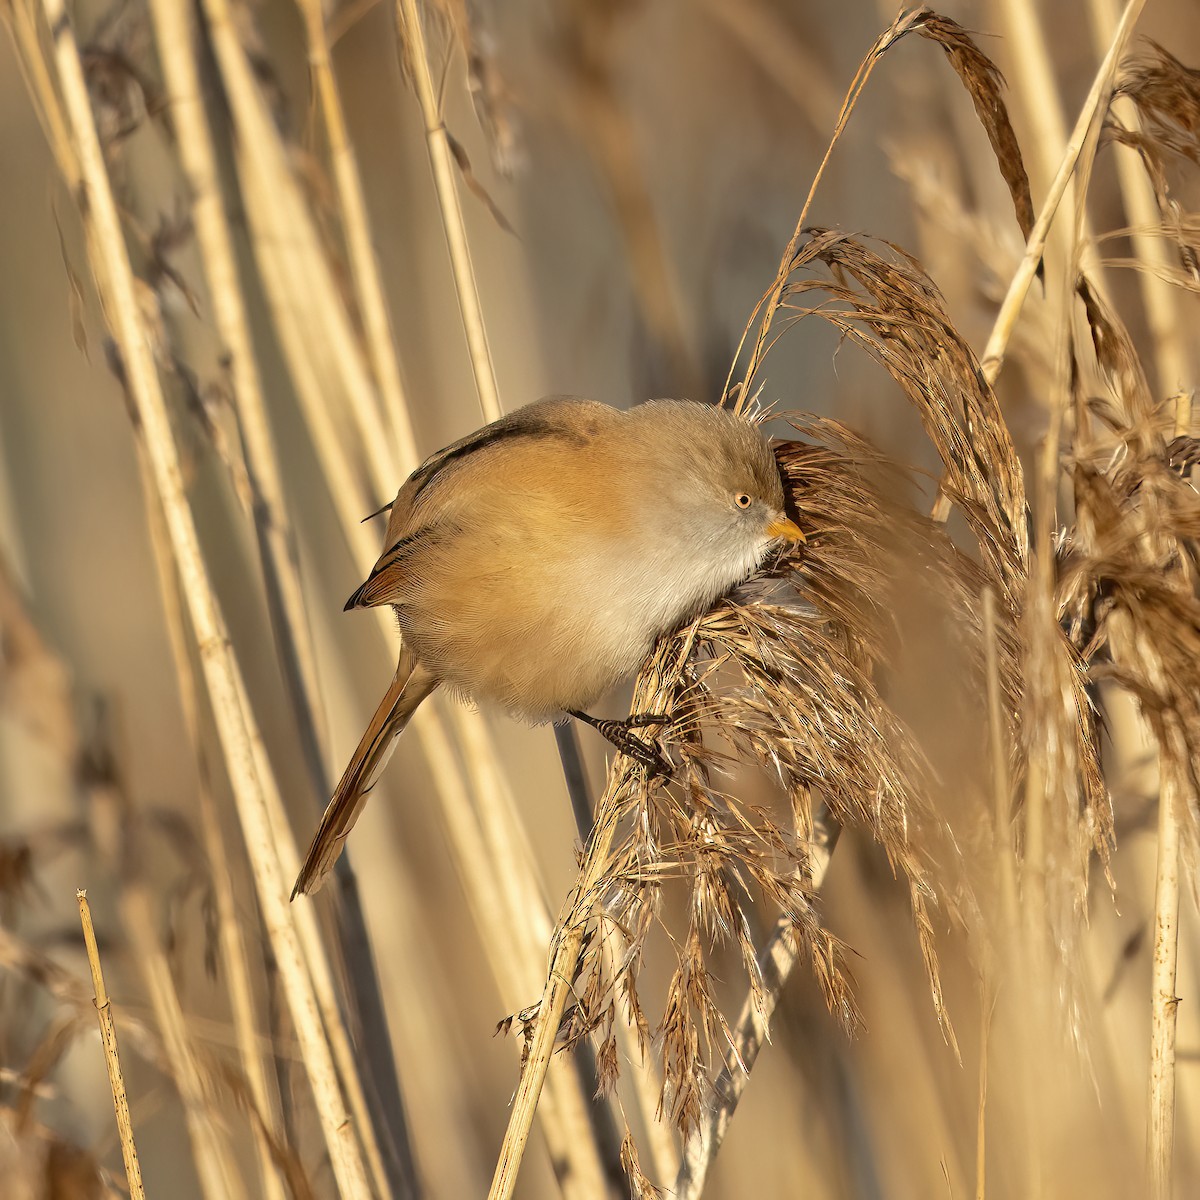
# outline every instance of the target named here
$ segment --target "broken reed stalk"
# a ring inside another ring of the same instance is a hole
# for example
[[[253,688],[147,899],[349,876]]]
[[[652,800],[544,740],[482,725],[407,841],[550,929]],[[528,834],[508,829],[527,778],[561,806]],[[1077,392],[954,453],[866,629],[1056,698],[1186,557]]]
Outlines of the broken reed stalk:
[[[411,73],[425,128],[427,146],[461,314],[481,409],[486,424],[499,419],[503,412],[479,296],[457,183],[457,171],[432,77],[427,45],[417,0],[397,0],[397,17],[403,41],[400,47],[402,66],[407,65]]]
[[[76,894],[86,949],[94,987],[94,1001],[113,1101],[124,1164],[131,1200],[146,1200],[118,1052],[116,1029],[106,988],[86,891],[79,889]]]
[[[732,1036],[732,1043],[713,1088],[714,1102],[707,1106],[701,1122],[691,1130],[684,1147],[680,1168],[670,1195],[676,1200],[700,1200],[710,1168],[720,1148],[735,1111],[746,1088],[759,1053],[769,1034],[769,1024],[784,986],[800,959],[801,946],[792,921],[786,914],[779,918],[759,958],[763,986],[759,1004],[754,1002],[753,992],[747,997]],[[815,822],[809,885],[814,894],[820,891],[839,833],[826,812],[825,820]]]
[[[120,356],[129,399],[139,422],[159,501],[162,505],[225,760],[244,832],[267,931],[273,945],[334,1171],[345,1200],[369,1200],[370,1190],[353,1126],[345,1110],[329,1046],[319,1018],[312,986],[286,902],[287,893],[241,697],[240,673],[208,575],[183,486],[179,459],[149,339],[138,305],[135,282],[91,107],[78,47],[63,0],[43,0],[46,19],[53,36],[60,86],[82,177],[77,202],[93,233],[88,239],[93,269]]]

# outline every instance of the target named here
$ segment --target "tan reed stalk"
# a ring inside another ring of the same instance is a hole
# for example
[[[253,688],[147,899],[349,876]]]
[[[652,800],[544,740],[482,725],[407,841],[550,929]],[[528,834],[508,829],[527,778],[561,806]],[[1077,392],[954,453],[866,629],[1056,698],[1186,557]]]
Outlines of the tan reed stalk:
[[[497,420],[503,412],[476,282],[457,183],[457,172],[432,77],[427,46],[417,0],[397,0],[397,16],[404,40],[403,56],[410,68],[425,127],[427,145],[465,333],[484,422]]]
[[[1151,1186],[1156,1200],[1168,1200],[1172,1191],[1175,1103],[1175,1044],[1176,1036],[1180,854],[1182,837],[1181,814],[1187,799],[1179,794],[1173,771],[1160,773],[1151,990],[1151,1040],[1148,1091],[1147,1149]],[[1117,169],[1135,255],[1145,266],[1138,279],[1157,364],[1160,389],[1180,389],[1181,402],[1176,412],[1175,436],[1190,434],[1190,409],[1184,392],[1191,370],[1179,293],[1158,271],[1171,263],[1167,240],[1152,233],[1162,221],[1149,179],[1135,155],[1117,149]],[[1092,0],[1089,9],[1096,40],[1111,38],[1115,15],[1114,0]],[[1134,103],[1119,97],[1113,108],[1127,128],[1138,129],[1138,116]]]
[[[289,903],[285,908],[292,916],[317,1010],[322,1021],[330,1052],[351,1116],[347,1124],[366,1158],[367,1167],[379,1195],[387,1195],[387,1177],[359,1073],[349,1033],[342,1017],[333,970],[325,948],[312,903]],[[300,868],[301,861],[294,835],[242,678],[236,678],[237,697],[249,735],[251,753],[261,785],[266,816],[283,879],[288,882],[287,893]]]
[[[1062,103],[1042,22],[1034,0],[997,0],[996,9],[1010,52],[1011,66],[1005,73],[1010,74],[1013,92],[1021,98],[1024,114],[1030,128],[1034,159],[1046,182],[1054,178],[1068,137]]]
[[[239,1057],[252,1101],[259,1115],[253,1126],[263,1200],[286,1200],[286,1187],[268,1141],[268,1132],[282,1143],[272,1089],[264,1063],[263,1040],[258,1033],[249,962],[234,899],[229,863],[215,803],[210,788],[202,781],[199,790],[202,836],[210,870],[217,916],[217,931],[225,981],[229,997]]]
[[[59,80],[86,191],[78,197],[86,221],[93,226],[93,268],[122,360],[130,400],[137,415],[158,496],[163,509],[231,783],[245,835],[268,934],[273,944],[334,1171],[345,1198],[366,1200],[370,1193],[353,1129],[344,1109],[329,1048],[320,1024],[311,985],[285,899],[286,892],[240,696],[240,672],[210,583],[183,487],[177,452],[149,341],[138,306],[134,280],[92,113],[77,44],[62,0],[45,0],[46,19],[53,34]]]
[[[1186,760],[1187,748],[1169,716],[1159,726],[1160,787],[1157,820],[1157,854],[1154,907],[1154,930],[1151,991],[1151,1046],[1148,1090],[1147,1155],[1151,1189],[1155,1200],[1169,1200],[1173,1189],[1177,1009],[1176,982],[1178,965],[1179,861],[1182,845],[1182,811],[1188,799],[1180,790],[1178,777],[1170,764]],[[1185,392],[1175,399],[1175,436],[1191,433],[1190,395]],[[1139,651],[1133,636],[1129,647],[1135,656]],[[1160,540],[1153,529],[1148,531],[1151,542]],[[1090,170],[1090,160],[1085,160],[1085,171]],[[1143,659],[1149,654],[1142,648]]]
[[[1148,1094],[1147,1150],[1154,1200],[1169,1200],[1173,1193],[1173,1168],[1175,1133],[1176,1047],[1178,997],[1176,993],[1178,954],[1180,887],[1180,858],[1182,847],[1182,815],[1189,798],[1181,794],[1174,770],[1160,770],[1160,791],[1157,826],[1157,856],[1154,907],[1154,930],[1151,987],[1151,1046]],[[1190,405],[1182,398],[1176,410],[1176,435],[1190,431]],[[1169,748],[1178,762],[1186,758],[1186,746],[1160,746],[1160,761],[1164,766]]]
[[[999,660],[996,594],[990,586],[983,590],[982,602],[988,720],[989,752],[992,770],[994,843],[995,865],[1006,929],[1014,930],[1018,927],[1019,904],[1015,854],[1012,836],[1012,790],[1009,767],[1009,743],[1004,731]],[[986,953],[981,966],[980,987],[980,1028],[978,1106],[976,1144],[976,1200],[986,1200],[986,1118],[989,1048],[995,987],[993,979],[996,968],[995,957]]]
[[[106,988],[86,891],[77,889],[76,894],[88,960],[93,980],[95,1006],[110,1085],[124,1164],[131,1200],[146,1200],[134,1138],[128,1103],[119,1059],[116,1029]]]
[[[624,773],[632,768],[618,758],[597,811],[597,821],[585,859],[567,903],[566,916],[559,924],[560,932],[538,1010],[534,1032],[511,1109],[509,1122],[487,1200],[511,1200],[515,1188],[517,1175],[535,1116],[579,958],[586,926],[586,914],[594,900],[591,892],[600,877],[617,829],[617,819],[607,805]]]
[[[267,1140],[268,1133],[282,1143],[259,1031],[247,953],[232,887],[232,876],[215,803],[209,783],[198,717],[200,683],[195,676],[185,630],[184,608],[161,507],[148,505],[151,540],[183,716],[197,768],[202,836],[217,913],[217,933],[241,1067],[260,1120],[252,1123],[258,1158],[263,1200],[285,1200],[285,1186]],[[144,475],[150,469],[144,454],[138,454]],[[151,494],[152,480],[145,478],[147,494]]]
[[[521,817],[500,767],[489,732],[478,714],[460,707],[456,709],[456,726],[475,793],[488,862],[493,864],[502,903],[519,942],[520,961],[533,971],[525,970],[522,987],[535,988],[541,984],[545,950],[553,935],[553,922],[538,865],[525,835]],[[668,1133],[655,1116],[660,1085],[653,1064],[641,1055],[628,1023],[620,1025],[620,1035],[632,1069],[635,1103],[651,1141],[652,1158],[661,1178],[674,1177],[676,1155]],[[575,1129],[577,1138],[591,1139],[587,1100],[572,1073],[564,1070],[571,1084],[558,1084],[557,1112]],[[591,1144],[580,1149],[590,1168]],[[528,992],[518,998],[514,1008],[528,1000]],[[547,1086],[554,1084],[556,1074],[552,1069]]]
[[[1054,179],[1067,139],[1063,104],[1055,79],[1051,56],[1035,0],[1000,0],[1000,16],[1006,28],[1008,41],[1015,51],[1011,56],[1014,92],[1022,98],[1024,111],[1032,129],[1034,154],[1045,180]],[[1092,282],[1103,289],[1103,281],[1090,223],[1085,216],[1084,237],[1080,250],[1082,264]],[[1068,194],[1074,185],[1072,176],[1068,181]],[[1106,50],[1112,36],[1103,43]]]
[[[208,280],[218,331],[231,359],[235,402],[255,497],[254,514],[267,582],[267,595],[314,788],[319,797],[328,790],[325,756],[327,748],[315,662],[293,536],[281,483],[273,439],[264,404],[221,189],[212,136],[205,116],[195,59],[196,47],[190,7],[175,0],[156,0],[152,6],[166,83],[172,98],[172,113],[179,135],[180,157],[192,191],[197,234]],[[334,1052],[357,1119],[361,1124],[368,1115],[355,1069],[351,1070],[337,1006],[326,990],[319,987],[325,1021],[334,1041]],[[374,1168],[382,1169],[372,1122],[370,1130],[363,1129],[366,1150]],[[412,442],[406,414],[396,435]],[[310,967],[320,977],[331,975],[327,964]],[[373,426],[363,438],[376,435]]]
[[[308,763],[319,792],[324,790],[323,756],[327,743],[315,658],[292,531],[269,424],[227,217],[212,133],[205,112],[196,60],[197,46],[192,6],[182,0],[152,0],[150,8],[179,157],[190,190],[195,229],[219,338],[228,357],[233,396],[253,498],[253,518],[258,536],[273,627]]]
[[[148,889],[140,874],[136,851],[121,891],[119,909],[134,958],[138,965],[162,1046],[162,1065],[171,1080],[181,1103],[197,1179],[204,1200],[246,1200],[247,1193],[228,1141],[227,1132],[217,1118],[217,1107],[187,1029],[184,1013],[156,927]],[[126,852],[123,814],[129,812],[129,799],[111,779],[100,779],[89,786],[87,801],[95,836],[109,865],[118,869]],[[144,471],[144,456],[138,456]]]
[[[1151,1038],[1148,1095],[1147,1148],[1153,1200],[1169,1200],[1173,1193],[1173,1165],[1175,1106],[1176,1036],[1178,999],[1176,992],[1180,882],[1181,824],[1179,812],[1182,801],[1173,782],[1164,771],[1160,787],[1157,833],[1157,861],[1154,906],[1151,994]]]
[[[327,136],[355,296],[362,315],[366,346],[394,449],[401,462],[417,461],[416,443],[394,343],[390,317],[371,236],[365,200],[355,156],[348,137],[345,118],[330,59],[330,49],[322,4],[317,0],[297,0],[305,23],[310,71],[314,79]]]
[[[309,357],[319,342],[316,331],[295,322],[290,288],[323,268],[316,262],[300,267],[290,261],[299,243],[306,258],[318,254],[316,234],[290,237],[283,248],[269,230],[268,221],[311,232],[311,221],[303,207],[240,44],[228,25],[228,9],[221,0],[207,0],[210,25],[231,104],[254,151],[243,156],[242,163],[251,211],[261,204],[262,226],[254,241],[291,372],[334,508],[355,560],[365,567],[378,556],[377,532],[359,522],[360,515],[376,507],[379,495],[392,492],[402,471],[382,438],[371,432],[370,418],[362,405],[354,407],[355,425],[360,432],[372,494],[351,464],[346,447],[335,426],[331,411],[335,394],[357,394],[356,364],[348,346],[335,354],[332,363],[315,362]],[[412,726],[424,747],[440,795],[462,787],[452,750],[435,709],[427,705]],[[273,818],[287,873],[293,876],[299,864],[290,829],[281,812]],[[323,1009],[332,1017],[337,1010],[327,965],[310,958]],[[316,955],[320,948],[310,912],[298,918],[308,954]],[[386,612],[376,613],[378,627],[390,654],[395,630]],[[567,1155],[584,1152],[577,1139],[551,1136]],[[340,1049],[345,1043],[341,1031],[331,1026],[335,1056],[344,1069],[348,1064]],[[340,318],[340,310],[330,307],[319,324],[323,330]],[[352,1105],[358,1111],[358,1083],[347,1081]],[[335,291],[328,282],[323,295],[331,298]]]
[[[360,444],[371,479],[386,479],[385,491],[395,486],[399,470],[358,351],[311,218],[298,189],[225,0],[205,0],[205,12],[224,87],[238,128],[238,165],[251,226],[251,238],[284,352],[333,500],[359,562],[372,562],[377,553],[372,531],[358,525],[360,514],[376,507],[378,495],[367,497],[330,414],[331,408],[347,408],[361,434]],[[372,1128],[364,1124],[367,1108],[346,1033],[340,1019],[332,973],[309,905],[301,905],[298,926],[339,1070],[375,1176],[381,1180],[382,1161]],[[285,873],[293,877],[299,864],[290,825],[284,817],[274,782],[267,779],[267,796],[277,846],[285,847]],[[265,752],[256,744],[258,760],[266,767]],[[279,227],[289,230],[286,240],[277,237]],[[381,628],[391,629],[384,615],[380,614]]]
[[[1056,579],[1054,539],[1058,524],[1057,494],[1061,470],[1060,453],[1063,425],[1070,411],[1069,364],[1072,310],[1078,273],[1079,222],[1065,218],[1061,240],[1065,250],[1065,261],[1054,276],[1058,304],[1053,344],[1055,349],[1046,403],[1047,427],[1037,453],[1034,486],[1034,548],[1025,613],[1031,644],[1044,649],[1058,633],[1054,598]],[[1047,979],[1049,942],[1046,922],[1049,855],[1047,832],[1048,812],[1056,786],[1067,787],[1048,766],[1050,752],[1045,741],[1038,741],[1035,731],[1035,746],[1030,750],[1024,790],[1024,842],[1020,868],[1020,897],[1023,907],[1025,937],[1020,948],[1036,978]],[[1098,98],[1098,109],[1086,130],[1070,174],[1076,181],[1077,214],[1086,196],[1087,182],[1106,99]],[[1028,671],[1032,688],[1040,686],[1036,670]]]
[[[362,513],[376,507],[379,494],[390,494],[402,470],[385,446],[375,445],[375,453],[367,455],[367,471],[373,493],[366,491],[360,474],[352,467],[344,443],[337,433],[330,409],[331,396],[321,385],[320,378],[302,365],[313,341],[291,322],[285,288],[288,269],[265,270],[269,292],[276,287],[277,315],[293,377],[334,508],[355,560],[365,567],[379,555],[377,532],[359,522]],[[439,792],[443,797],[463,785],[440,717],[432,707],[426,705],[412,725],[423,746]],[[259,118],[260,98],[237,44],[228,47],[229,76],[242,96],[242,109],[255,115],[247,118],[251,128],[259,129],[263,136],[273,136]],[[285,195],[294,187],[286,171],[266,177],[271,161],[283,162],[274,148],[269,155],[257,155],[246,164],[265,200]],[[575,1155],[590,1155],[591,1147],[579,1138],[547,1133],[568,1159]],[[375,618],[390,655],[394,641],[394,627],[386,611],[378,611]],[[360,421],[356,421],[364,446],[378,441]],[[281,816],[278,836],[281,844],[292,836]],[[263,236],[264,252],[273,253],[278,249],[271,237]],[[539,979],[542,962],[540,948],[533,968]],[[464,721],[481,722],[477,714],[463,714]],[[511,918],[521,925],[528,919],[523,913]],[[297,857],[288,871],[293,874],[300,864]],[[547,1111],[544,1121],[554,1123],[554,1113]],[[307,221],[296,208],[296,219]],[[586,1167],[578,1167],[586,1179]],[[315,933],[312,948],[318,948]],[[518,996],[517,1005],[526,997]]]
[[[239,34],[228,0],[203,0],[206,26],[237,132],[235,144],[237,166],[252,244],[273,319],[297,394],[308,403],[332,404],[364,431],[359,449],[374,476],[397,481],[394,446],[376,402],[374,386],[362,361],[357,338],[339,298],[339,291],[313,220],[291,170],[284,147]],[[358,511],[355,520],[378,505],[376,501]]]
[[[477,796],[474,809],[463,777],[439,781],[441,813],[457,859],[468,900],[503,1003],[511,1013],[524,1006],[541,982],[549,921],[542,903],[528,894],[530,888],[520,886],[520,870],[528,870],[532,879],[535,865],[526,845],[514,850],[513,837],[497,837],[496,826],[504,827],[505,815],[497,812],[494,780],[481,779],[479,764],[495,764],[495,750],[483,733],[480,716],[459,709],[456,721]],[[571,1062],[558,1062],[547,1078],[545,1103],[537,1110],[552,1159],[571,1164],[561,1177],[565,1196],[583,1199],[604,1195],[604,1173],[588,1118],[588,1102]],[[445,722],[437,721],[425,733],[427,755],[432,748],[441,762],[453,757]]]
[[[986,1200],[986,1123],[988,1072],[988,1058],[991,1023],[991,987],[986,974],[980,984],[980,1042],[978,1056],[979,1067],[978,1098],[976,1129],[976,1152],[975,1171],[976,1177],[975,1200]]]
[[[18,50],[18,63],[34,104],[40,123],[61,171],[72,187],[79,177],[79,169],[67,124],[47,62],[44,57],[39,34],[35,0],[13,0],[0,9],[0,17],[8,17],[14,43]]]
[[[714,1102],[707,1106],[699,1124],[690,1133],[683,1148],[682,1161],[671,1195],[677,1200],[699,1200],[704,1190],[708,1172],[719,1150],[762,1046],[769,1036],[769,1024],[784,985],[797,964],[801,948],[791,918],[785,914],[779,918],[759,958],[763,986],[759,1003],[752,992],[747,996],[733,1034],[733,1041],[713,1089]],[[817,892],[822,886],[836,840],[836,830],[827,827],[817,829],[811,852],[811,888]]]
[[[123,889],[119,908],[145,984],[172,1079],[182,1102],[195,1168],[205,1200],[245,1200],[247,1192],[231,1154],[225,1134],[214,1120],[214,1101],[204,1086],[201,1068],[196,1059],[185,1024],[185,1017],[156,930],[147,888],[137,880]]]
[[[1132,34],[1134,26],[1145,4],[1145,0],[1128,0],[1109,47],[1090,88],[1055,175],[1028,241],[1026,251],[1009,285],[981,360],[983,374],[989,383],[994,383],[1002,367],[1008,343],[1045,250],[1046,240],[1060,203],[1073,176],[1080,156],[1097,121],[1101,120],[1111,94],[1117,65]]]

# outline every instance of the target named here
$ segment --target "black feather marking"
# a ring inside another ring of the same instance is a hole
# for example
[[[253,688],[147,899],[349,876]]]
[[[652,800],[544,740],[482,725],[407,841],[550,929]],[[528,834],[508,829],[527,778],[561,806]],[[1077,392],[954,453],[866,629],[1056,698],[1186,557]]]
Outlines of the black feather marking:
[[[358,607],[368,607],[377,602],[384,589],[384,581],[380,579],[382,575],[393,570],[402,564],[404,559],[415,543],[436,530],[437,526],[429,524],[397,542],[382,555],[363,584],[354,592],[344,606],[343,612]]]

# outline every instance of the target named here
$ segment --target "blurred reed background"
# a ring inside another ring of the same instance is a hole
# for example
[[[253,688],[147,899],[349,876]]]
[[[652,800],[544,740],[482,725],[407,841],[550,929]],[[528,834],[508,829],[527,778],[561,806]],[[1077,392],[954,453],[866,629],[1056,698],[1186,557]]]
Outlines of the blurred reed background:
[[[580,840],[552,735],[437,699],[422,710],[349,844],[354,878],[286,907],[297,852],[394,666],[390,622],[340,611],[378,552],[381,524],[356,522],[389,499],[419,458],[505,409],[560,391],[625,405],[655,395],[719,400],[747,318],[771,283],[857,67],[895,8],[760,0],[378,3],[82,2],[4,0],[0,63],[0,895],[0,1192],[13,1198],[118,1196],[126,1191],[74,894],[89,891],[148,1197],[485,1196],[519,1076],[521,1037],[494,1028],[543,994],[554,923],[578,875]],[[675,943],[627,925],[587,938],[574,1027],[600,1026],[552,1063],[516,1195],[626,1196],[644,1174],[678,1194],[714,1197],[1190,1197],[1200,1188],[1196,908],[1188,886],[1172,927],[1170,882],[1195,879],[1199,676],[1191,392],[1196,382],[1200,23],[1194,0],[1149,2],[1122,49],[1114,114],[1143,153],[1100,131],[1112,83],[1085,99],[1118,33],[1118,0],[946,2],[1000,69],[1036,215],[1042,212],[1081,108],[1095,118],[1008,347],[975,372],[1025,248],[1009,190],[965,88],[932,42],[911,36],[880,56],[830,161],[807,221],[896,243],[921,265],[851,243],[806,241],[755,381],[765,403],[842,422],[893,461],[930,473],[906,482],[841,425],[805,424],[805,439],[834,449],[783,456],[798,508],[818,533],[798,577],[846,644],[845,675],[786,676],[847,691],[825,710],[819,686],[795,700],[795,730],[863,702],[859,743],[831,727],[821,755],[762,733],[754,694],[735,696],[734,748],[781,771],[803,843],[744,926],[760,950],[789,903],[812,952],[787,978],[761,1051],[715,1162],[703,1134],[671,1128],[690,1078],[670,1042],[667,1119],[655,1121],[661,1045],[642,1062],[622,1006],[592,990],[628,934],[638,947],[638,992],[651,1032],[681,994]],[[696,636],[736,658],[796,630],[766,602],[720,612]],[[625,842],[595,891],[627,923],[659,900],[637,843]],[[459,200],[480,308],[461,307],[428,150]],[[582,732],[588,788],[637,815],[657,801],[619,769],[605,790],[605,745]],[[732,1028],[748,988],[736,936],[710,953],[708,985]],[[847,318],[791,322],[821,264]],[[719,882],[662,900],[666,928],[729,898]],[[730,784],[751,824],[778,799],[753,768]],[[939,477],[951,502],[949,538],[927,519]],[[855,342],[861,326],[901,376],[900,387]],[[672,641],[641,686],[666,686]],[[1151,971],[1178,945],[1178,983]],[[826,1004],[862,1017],[851,1038]]]

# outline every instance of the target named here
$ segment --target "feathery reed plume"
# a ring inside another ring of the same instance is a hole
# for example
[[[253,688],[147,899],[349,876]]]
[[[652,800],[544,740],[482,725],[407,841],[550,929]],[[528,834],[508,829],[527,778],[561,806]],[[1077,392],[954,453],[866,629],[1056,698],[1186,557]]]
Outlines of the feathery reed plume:
[[[667,714],[660,740],[678,765],[672,782],[621,769],[610,776],[581,883],[560,928],[579,940],[580,953],[559,1035],[569,1043],[596,1029],[601,1037],[602,1084],[612,1086],[618,1064],[613,1038],[618,1000],[630,1005],[645,1044],[657,1044],[665,1068],[661,1104],[686,1137],[704,1120],[713,1069],[735,1043],[710,964],[721,946],[737,951],[762,1025],[772,1007],[752,932],[751,909],[759,905],[778,917],[806,959],[834,1015],[850,1030],[858,1021],[844,945],[823,926],[816,904],[814,860],[826,821],[859,829],[879,843],[907,888],[935,1007],[951,1045],[955,1042],[942,996],[931,911],[938,903],[957,913],[973,905],[953,831],[933,806],[940,768],[886,695],[886,676],[914,623],[906,608],[935,623],[947,656],[967,669],[960,693],[983,728],[983,642],[977,600],[987,575],[954,547],[939,524],[919,515],[897,495],[901,477],[867,443],[836,423],[796,420],[796,430],[823,443],[787,442],[776,449],[786,494],[809,541],[687,627],[661,640],[639,681],[636,707]],[[637,982],[651,939],[661,929],[675,949],[676,965],[656,1024],[648,1017]],[[1006,712],[1014,713],[1017,699],[1017,649],[1009,620],[1000,639]],[[739,763],[775,782],[784,803],[742,799],[748,780]],[[538,1034],[549,1009],[544,1002],[512,1019]]]
[[[1200,285],[1200,231],[1172,193],[1168,163],[1173,159],[1183,159],[1200,167],[1200,70],[1188,68],[1157,42],[1147,42],[1124,61],[1114,96],[1127,97],[1135,104],[1141,128],[1127,128],[1110,112],[1105,131],[1110,138],[1134,148],[1141,157],[1159,208],[1162,233],[1175,243],[1182,271],[1170,281],[1195,288]]]

